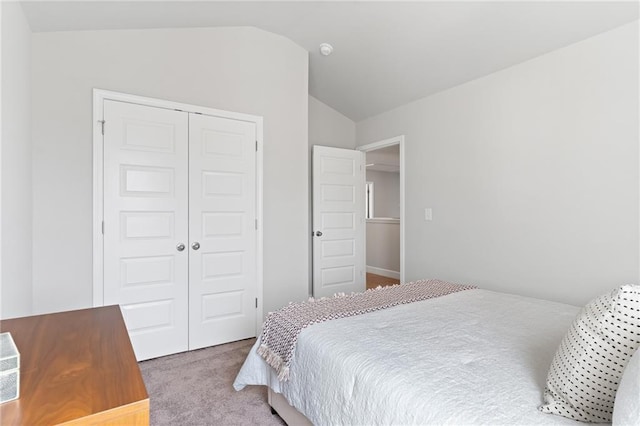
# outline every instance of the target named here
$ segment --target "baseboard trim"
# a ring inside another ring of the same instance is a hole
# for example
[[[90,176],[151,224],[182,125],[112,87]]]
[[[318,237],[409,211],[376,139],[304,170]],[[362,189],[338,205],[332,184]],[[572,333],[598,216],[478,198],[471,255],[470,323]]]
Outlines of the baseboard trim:
[[[367,265],[366,270],[369,273],[371,273],[387,277],[389,278],[400,279],[400,272],[396,271],[389,270],[381,268],[370,266]]]

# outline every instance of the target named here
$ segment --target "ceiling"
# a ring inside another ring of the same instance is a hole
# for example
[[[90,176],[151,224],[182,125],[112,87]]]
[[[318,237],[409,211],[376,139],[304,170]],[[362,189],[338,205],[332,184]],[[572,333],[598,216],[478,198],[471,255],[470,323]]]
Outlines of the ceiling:
[[[637,1],[617,2],[540,1],[526,2],[513,0],[508,2],[457,1],[439,2],[353,2],[301,1],[297,2],[143,1],[69,1],[24,1],[23,7],[33,32],[81,30],[168,28],[223,26],[254,26],[289,38],[310,52],[309,93],[356,122],[423,97],[480,77],[638,19]],[[330,57],[321,57],[317,47],[323,42],[331,43],[335,50]]]

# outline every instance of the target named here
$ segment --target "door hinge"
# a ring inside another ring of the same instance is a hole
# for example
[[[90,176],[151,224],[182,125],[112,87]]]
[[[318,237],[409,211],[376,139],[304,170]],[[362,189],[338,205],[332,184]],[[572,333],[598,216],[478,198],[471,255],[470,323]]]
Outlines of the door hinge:
[[[256,139],[255,144],[255,150],[257,153],[258,149],[258,142]]]
[[[97,121],[101,124],[101,134],[104,135],[105,133],[105,120],[101,120]]]
[[[254,222],[255,222],[255,230],[259,229],[258,228],[258,221],[256,218]]]
[[[255,298],[255,307],[258,308],[258,298]]]
[[[104,234],[104,221],[102,221],[101,225],[101,229],[103,236]]]

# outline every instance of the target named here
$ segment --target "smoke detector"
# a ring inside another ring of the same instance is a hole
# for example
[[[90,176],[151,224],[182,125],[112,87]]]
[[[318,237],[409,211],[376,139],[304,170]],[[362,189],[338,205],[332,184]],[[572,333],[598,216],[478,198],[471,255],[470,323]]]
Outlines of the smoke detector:
[[[320,53],[324,56],[329,56],[333,51],[333,46],[327,43],[321,43],[319,47]]]

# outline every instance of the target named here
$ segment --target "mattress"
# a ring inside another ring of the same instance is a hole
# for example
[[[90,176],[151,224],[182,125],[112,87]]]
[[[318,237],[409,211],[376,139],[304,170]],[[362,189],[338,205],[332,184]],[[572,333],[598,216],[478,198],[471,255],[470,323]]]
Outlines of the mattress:
[[[574,306],[484,290],[474,289],[353,317],[338,319],[310,326],[300,333],[288,382],[279,382],[274,372],[256,352],[258,342],[250,352],[233,385],[237,391],[248,385],[266,385],[284,396],[288,402],[316,425],[343,424],[543,425],[548,424],[577,425],[575,421],[538,411],[549,366],[559,344],[580,309]]]

